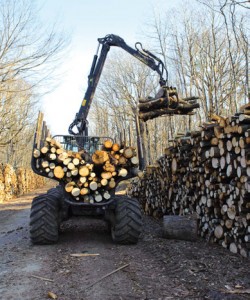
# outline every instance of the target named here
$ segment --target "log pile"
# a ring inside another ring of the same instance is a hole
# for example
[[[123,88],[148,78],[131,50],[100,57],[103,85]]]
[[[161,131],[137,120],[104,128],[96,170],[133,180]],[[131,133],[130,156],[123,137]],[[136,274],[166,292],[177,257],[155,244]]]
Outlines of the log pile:
[[[5,192],[4,177],[4,166],[1,162],[0,164],[0,203],[4,201],[5,199]]]
[[[213,122],[203,124],[201,130],[189,133],[174,140],[171,147],[166,150],[165,155],[158,160],[158,166],[145,175],[143,184],[132,184],[132,192],[134,196],[139,195],[143,200],[145,212],[150,215],[155,211],[165,214],[182,215],[197,214],[199,221],[199,235],[213,242],[217,242],[234,253],[239,253],[243,256],[249,256],[250,246],[250,116],[240,113],[228,118],[213,116]],[[158,192],[154,191],[161,181],[165,182]],[[165,203],[158,208],[155,203]],[[155,197],[146,196],[155,193]]]
[[[6,165],[0,164],[0,203],[7,201],[28,192],[45,185],[46,180],[40,176],[36,175],[31,169],[26,169],[22,168],[14,169],[11,165],[7,164]]]
[[[17,196],[22,195],[36,189],[45,185],[48,183],[48,182],[49,181],[44,178],[35,174],[31,169],[19,168],[16,170],[17,182]]]
[[[152,215],[155,217],[161,217],[166,210],[166,205],[165,200],[163,196],[166,191],[165,188],[165,182],[164,182],[160,167],[156,165],[150,165],[146,167],[145,175],[147,175],[142,178],[136,178],[131,181],[131,185],[132,185],[131,189],[133,193],[133,197],[137,198],[144,210],[146,215]]]
[[[26,177],[27,179],[26,173],[26,169],[22,168],[18,168],[20,169],[17,169],[17,179],[19,183],[18,186],[18,194],[22,195],[22,194],[26,193],[28,189],[27,182]]]
[[[3,174],[4,175],[5,195],[5,200],[7,200],[7,201],[13,198],[17,193],[17,179],[15,170],[11,165],[7,164],[6,163]]]
[[[95,151],[91,156],[84,149],[79,152],[66,151],[57,140],[47,137],[41,149],[35,148],[33,152],[37,172],[46,177],[57,180],[64,184],[66,192],[70,194],[74,200],[89,203],[96,203],[104,201],[108,201],[111,197],[118,182],[126,177],[132,172],[136,172],[139,161],[136,154],[135,148],[122,146],[108,139],[104,141],[101,149]]]

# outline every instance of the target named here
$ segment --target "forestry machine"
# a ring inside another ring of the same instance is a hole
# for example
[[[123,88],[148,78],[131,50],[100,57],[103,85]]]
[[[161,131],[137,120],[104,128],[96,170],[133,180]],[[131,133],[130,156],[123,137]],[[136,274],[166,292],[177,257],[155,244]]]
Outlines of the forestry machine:
[[[98,39],[98,48],[93,60],[88,78],[88,86],[79,111],[76,115],[74,120],[69,127],[69,135],[56,135],[52,139],[47,137],[48,131],[40,113],[38,119],[36,133],[35,133],[33,154],[31,163],[33,171],[39,175],[59,181],[59,185],[47,191],[47,193],[34,198],[32,204],[30,218],[30,233],[31,241],[35,244],[48,244],[57,242],[60,223],[72,216],[88,216],[103,217],[110,225],[112,238],[114,242],[125,244],[137,243],[142,227],[142,219],[140,207],[137,200],[123,195],[119,196],[115,193],[115,188],[120,181],[128,179],[138,175],[138,165],[129,168],[127,173],[122,177],[116,176],[115,183],[108,191],[105,197],[97,197],[86,194],[82,200],[75,196],[80,192],[75,194],[66,190],[70,181],[67,177],[69,172],[65,171],[65,175],[54,177],[56,168],[64,171],[65,167],[62,162],[58,162],[58,157],[51,154],[61,153],[62,150],[57,151],[58,145],[62,145],[64,153],[81,153],[83,159],[82,164],[91,165],[91,157],[96,150],[103,150],[104,141],[113,139],[106,137],[92,137],[88,136],[88,124],[87,117],[104,65],[106,58],[111,46],[119,47],[127,52],[158,73],[161,91],[157,98],[167,96],[169,90],[166,86],[168,73],[162,61],[150,52],[142,48],[141,43],[135,43],[135,49],[127,45],[123,39],[115,35],[111,34]],[[42,155],[42,148],[48,145],[51,140],[54,142],[50,145],[52,153],[48,154],[47,149]],[[79,173],[75,172],[72,186],[79,183]],[[99,172],[94,165],[94,169],[91,170],[92,177]],[[83,179],[81,184],[87,187],[89,185]],[[101,195],[102,191],[98,194],[98,188],[102,188],[99,182],[96,194]],[[54,167],[61,163],[62,167]],[[95,183],[91,184],[96,189]]]

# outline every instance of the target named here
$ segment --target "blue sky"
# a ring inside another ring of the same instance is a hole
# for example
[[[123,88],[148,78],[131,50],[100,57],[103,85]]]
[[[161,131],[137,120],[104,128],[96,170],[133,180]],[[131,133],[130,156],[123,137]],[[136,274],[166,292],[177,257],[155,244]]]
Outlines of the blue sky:
[[[124,1],[106,0],[36,0],[37,4],[41,7],[40,14],[41,21],[48,24],[56,23],[58,28],[63,30],[71,37],[71,43],[69,48],[65,54],[59,71],[61,74],[57,88],[49,94],[42,96],[42,109],[45,114],[45,119],[53,134],[67,134],[67,130],[69,125],[73,120],[78,111],[87,86],[87,78],[92,61],[94,55],[98,44],[96,39],[111,33],[119,35],[132,47],[137,41],[141,41],[141,32],[145,29],[146,23],[152,19],[153,11],[165,11],[183,1],[179,0],[172,1],[172,0],[159,1],[147,0],[128,0]],[[56,116],[55,120],[55,111],[57,111]]]

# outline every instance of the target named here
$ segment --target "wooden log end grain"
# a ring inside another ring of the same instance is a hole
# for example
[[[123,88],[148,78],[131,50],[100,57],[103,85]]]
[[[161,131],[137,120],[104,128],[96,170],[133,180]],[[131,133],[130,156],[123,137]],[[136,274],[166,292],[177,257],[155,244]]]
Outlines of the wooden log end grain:
[[[94,181],[92,181],[91,183],[90,181],[89,188],[93,191],[97,190],[98,186],[96,182]]]
[[[36,158],[40,157],[40,153],[41,155],[40,150],[36,149],[35,150],[34,148],[33,154],[34,158]]]
[[[132,147],[128,147],[126,148],[125,148],[123,152],[123,156],[126,158],[132,158],[134,155],[134,151]]]
[[[116,143],[115,142],[112,146],[112,151],[117,152],[120,150],[120,145]]]
[[[54,171],[54,176],[59,179],[62,179],[63,178],[65,174],[63,168],[61,166],[57,166],[55,167],[53,173]]]
[[[219,239],[223,238],[224,234],[224,231],[222,226],[220,225],[219,225],[215,227],[214,234],[217,239]]]
[[[93,160],[94,164],[99,165],[103,164],[107,161],[109,160],[109,156],[107,152],[105,151],[100,150],[96,150],[92,156],[92,162]]]
[[[111,149],[113,145],[113,142],[110,140],[105,140],[103,144],[106,149]]]
[[[85,177],[89,175],[90,171],[88,167],[87,166],[83,166],[79,168],[79,173],[81,177]]]
[[[74,187],[71,192],[71,194],[75,197],[79,196],[80,194],[80,189],[78,187]]]

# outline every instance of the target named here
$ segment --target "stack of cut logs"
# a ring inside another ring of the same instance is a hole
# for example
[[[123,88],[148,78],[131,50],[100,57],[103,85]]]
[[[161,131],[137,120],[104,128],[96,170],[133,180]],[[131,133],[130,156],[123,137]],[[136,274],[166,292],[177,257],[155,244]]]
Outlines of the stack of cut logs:
[[[34,149],[33,154],[36,160],[36,168],[41,174],[64,183],[66,192],[70,193],[76,201],[82,201],[86,203],[92,203],[105,201],[109,200],[116,185],[119,180],[126,177],[131,172],[136,172],[138,164],[135,148],[131,147],[121,147],[120,145],[109,140],[104,141],[102,150],[97,150],[92,154],[92,159],[88,161],[88,154],[83,150],[79,152],[66,151],[59,142],[47,136],[45,145],[39,149]]]
[[[17,169],[8,164],[0,164],[0,203],[7,201],[28,192],[41,186],[45,185],[46,179],[33,173],[34,172],[30,169],[19,168]]]
[[[245,257],[249,256],[250,246],[250,116],[243,113],[239,113],[227,118],[214,116],[212,122],[203,124],[201,130],[188,133],[173,140],[172,146],[166,149],[165,155],[158,160],[158,166],[147,171],[142,182],[132,184],[132,195],[140,197],[146,213],[151,215],[156,213],[182,215],[197,214],[199,221],[199,234],[210,241],[217,242],[234,253],[239,253]]]

